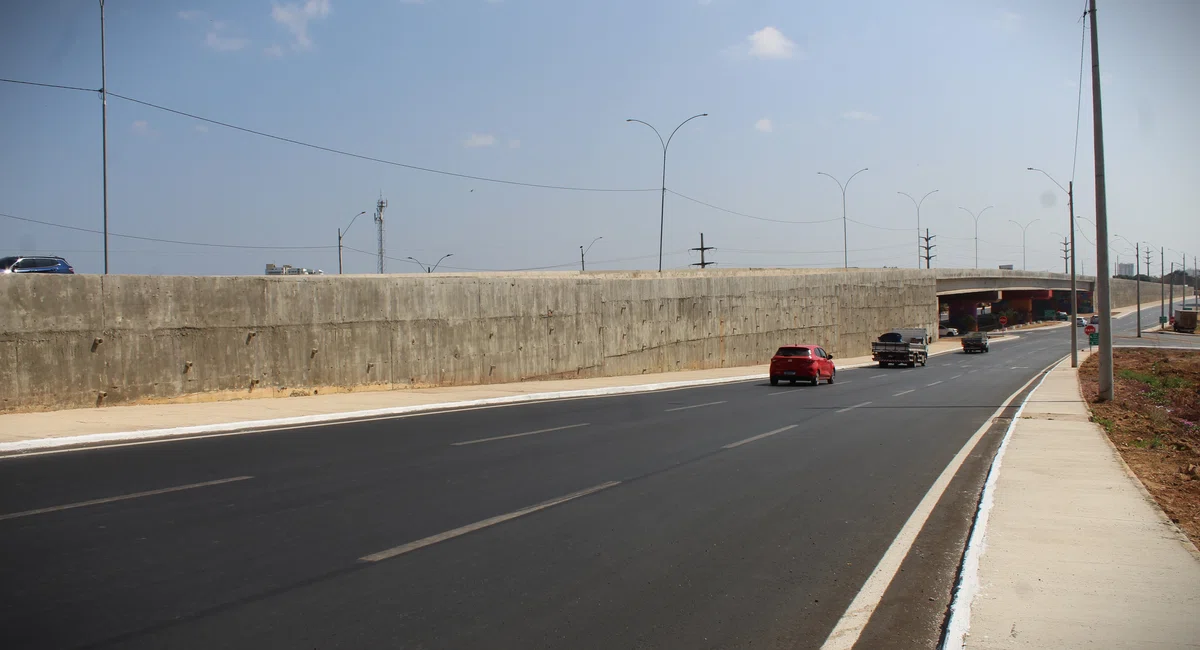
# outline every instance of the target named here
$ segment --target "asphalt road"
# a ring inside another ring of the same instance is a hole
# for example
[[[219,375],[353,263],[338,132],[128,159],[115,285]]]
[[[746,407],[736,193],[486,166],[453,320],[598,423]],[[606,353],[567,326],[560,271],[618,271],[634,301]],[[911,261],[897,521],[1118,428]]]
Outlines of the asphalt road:
[[[614,397],[541,403],[52,454],[0,461],[0,648],[653,648],[819,648],[933,481],[1007,397],[1068,351],[1068,328],[1024,331],[1016,340],[995,343],[990,354],[935,356],[924,369],[842,369],[834,385],[771,387],[764,381]],[[998,422],[956,475],[868,625],[858,647],[934,647],[978,493],[1004,422]],[[1132,316],[1114,331],[1132,331]]]

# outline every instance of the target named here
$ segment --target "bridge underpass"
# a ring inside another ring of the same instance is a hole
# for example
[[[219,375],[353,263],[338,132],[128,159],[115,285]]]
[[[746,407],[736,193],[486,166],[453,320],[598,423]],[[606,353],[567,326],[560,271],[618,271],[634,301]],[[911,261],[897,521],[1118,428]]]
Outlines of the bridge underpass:
[[[948,315],[948,322],[962,331],[975,331],[983,320],[985,329],[993,323],[992,317],[1004,314],[1009,315],[1010,325],[1046,319],[1047,311],[1070,313],[1070,291],[1061,289],[1007,289],[1005,290],[979,291],[939,295],[940,313]],[[1078,294],[1078,312],[1089,314],[1092,310],[1092,292],[1080,290]]]

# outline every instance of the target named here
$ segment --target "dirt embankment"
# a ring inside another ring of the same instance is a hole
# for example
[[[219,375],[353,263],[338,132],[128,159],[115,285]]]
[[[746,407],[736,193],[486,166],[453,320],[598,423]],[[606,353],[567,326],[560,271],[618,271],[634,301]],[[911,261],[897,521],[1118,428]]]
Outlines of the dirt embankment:
[[[1082,389],[1096,422],[1103,426],[1127,463],[1170,518],[1179,525],[1196,545],[1200,547],[1200,351],[1160,349],[1115,349],[1114,354],[1114,401],[1097,404],[1098,357],[1093,355],[1082,364],[1080,375]]]

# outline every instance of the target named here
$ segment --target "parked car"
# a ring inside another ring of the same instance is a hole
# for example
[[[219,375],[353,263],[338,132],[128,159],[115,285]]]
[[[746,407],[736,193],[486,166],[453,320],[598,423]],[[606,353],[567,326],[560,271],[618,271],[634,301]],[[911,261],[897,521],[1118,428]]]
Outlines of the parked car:
[[[939,327],[939,337],[958,336],[959,334],[958,330],[955,328],[943,325]]]
[[[986,353],[989,351],[989,338],[986,332],[969,332],[961,341],[962,348],[965,353],[981,352]]]
[[[807,380],[816,386],[823,378],[830,384],[834,383],[836,371],[832,355],[816,345],[791,345],[780,347],[772,358],[770,364],[769,376],[771,385],[778,385],[780,380],[788,381],[793,384],[799,380]]]
[[[1098,325],[1100,324],[1100,320],[1098,315],[1093,315],[1090,320],[1090,323],[1094,325]]]
[[[1068,313],[1063,311],[1057,311],[1056,314],[1056,320],[1061,321],[1068,321],[1070,318]]]
[[[1076,320],[1076,326],[1079,327],[1084,327],[1087,323],[1086,319],[1083,317],[1077,317]]]
[[[0,258],[0,273],[36,273],[73,274],[74,270],[65,259],[59,257],[37,256],[13,256]]]

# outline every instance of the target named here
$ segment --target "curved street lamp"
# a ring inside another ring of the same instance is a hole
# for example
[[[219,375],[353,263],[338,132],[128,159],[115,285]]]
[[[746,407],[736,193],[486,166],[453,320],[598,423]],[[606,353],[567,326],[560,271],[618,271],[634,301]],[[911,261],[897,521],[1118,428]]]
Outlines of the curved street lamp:
[[[626,122],[634,122],[644,124],[650,128],[655,132],[659,139],[663,149],[662,183],[661,187],[660,208],[660,244],[659,249],[658,272],[662,272],[663,239],[665,219],[665,182],[667,153],[670,142],[674,135],[683,125],[692,120],[701,117],[707,117],[708,113],[701,113],[693,116],[685,120],[674,129],[665,141],[657,129],[652,125],[647,122],[636,119],[627,119]]]
[[[434,272],[441,262],[447,258],[452,256],[454,254],[444,254],[432,267],[428,267],[424,264],[415,258],[410,256],[405,259],[410,260],[418,264],[423,269],[428,273]]]
[[[1026,240],[1025,235],[1029,226],[1041,219],[1034,219],[1024,225],[1023,225],[1016,221],[1010,219],[1009,221],[1022,228],[1023,267],[1023,271],[1027,270],[1026,255]]]
[[[603,238],[602,236],[600,237],[596,237],[586,248],[582,245],[580,246],[581,256],[581,272],[585,271],[585,256],[587,251],[590,251],[590,249],[595,243]]]
[[[816,172],[820,175],[826,176],[834,180],[838,185],[842,193],[843,217],[844,261],[844,268],[848,268],[848,235],[846,205],[846,190],[849,184],[858,174],[868,170],[868,168],[864,168],[857,171],[849,177],[844,185],[836,177],[824,172]]]
[[[995,206],[989,205],[982,209],[978,213],[974,213],[964,207],[960,206],[958,208],[965,211],[973,217],[975,228],[974,232],[975,246],[975,268],[978,269],[978,227],[979,219],[986,211]]]
[[[912,201],[916,207],[917,221],[917,268],[920,269],[921,257],[921,240],[920,217],[920,208],[925,199],[934,193],[938,193],[939,189],[935,189],[925,194],[919,202],[906,192],[898,192],[898,194],[904,195]]]
[[[354,216],[345,229],[338,229],[338,261],[339,275],[342,274],[343,267],[342,258],[342,241],[344,236],[357,218],[357,217],[366,213],[366,211],[362,211]]]

